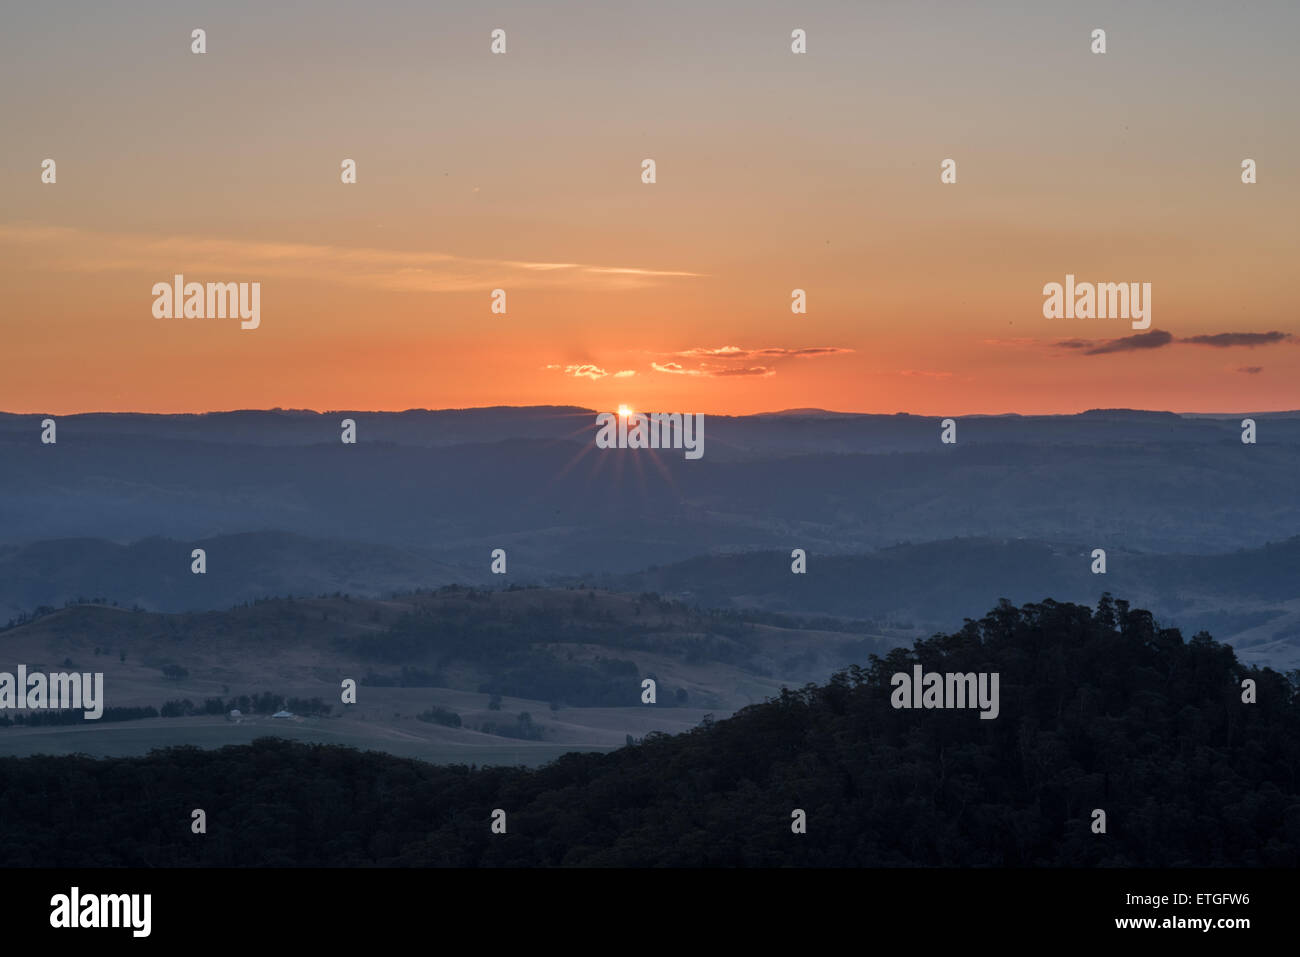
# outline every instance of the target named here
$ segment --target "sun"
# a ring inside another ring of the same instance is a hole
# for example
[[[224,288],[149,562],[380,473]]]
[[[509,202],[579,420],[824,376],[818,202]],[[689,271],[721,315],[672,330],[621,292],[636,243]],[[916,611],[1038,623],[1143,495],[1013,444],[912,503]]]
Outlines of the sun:
[[[618,407],[618,416],[625,418],[633,414],[633,410],[626,404],[620,404]]]

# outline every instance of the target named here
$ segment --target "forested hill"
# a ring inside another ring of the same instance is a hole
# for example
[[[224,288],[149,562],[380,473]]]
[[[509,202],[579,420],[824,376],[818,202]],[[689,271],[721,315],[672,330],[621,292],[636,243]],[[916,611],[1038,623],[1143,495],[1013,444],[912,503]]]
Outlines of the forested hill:
[[[1187,641],[1175,630],[1155,628],[1150,614],[1104,598],[1097,609],[1048,601],[1016,608],[1005,601],[980,621],[837,674],[827,685],[800,689],[675,737],[657,736],[607,755],[569,755],[538,771],[434,766],[378,754],[271,740],[213,751],[178,748],[130,759],[30,758],[0,760],[0,854],[9,865],[672,865],[683,866],[858,865],[1295,866],[1300,863],[1300,704],[1295,675],[1242,667],[1229,649],[1202,633]],[[891,677],[916,663],[928,671],[1000,673],[998,718],[981,720],[978,710],[911,710],[891,707]],[[207,834],[191,834],[191,810],[206,811]],[[791,833],[793,810],[807,812],[807,834]],[[506,811],[507,834],[490,833],[491,814]],[[1243,703],[1242,681],[1256,682],[1257,703]],[[1093,809],[1106,811],[1106,833],[1093,833]]]

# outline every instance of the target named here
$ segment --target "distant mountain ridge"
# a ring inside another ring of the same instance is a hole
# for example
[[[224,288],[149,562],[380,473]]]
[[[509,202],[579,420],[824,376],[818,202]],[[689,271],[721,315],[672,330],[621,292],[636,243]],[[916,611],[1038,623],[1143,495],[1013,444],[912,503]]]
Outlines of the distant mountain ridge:
[[[498,406],[461,409],[411,409],[398,412],[282,409],[176,413],[89,412],[54,416],[62,435],[84,437],[140,435],[159,440],[251,444],[311,444],[337,441],[340,420],[352,417],[361,427],[362,441],[428,446],[513,439],[587,439],[594,433],[597,410],[576,406]],[[831,447],[816,444],[825,439],[848,443],[858,451],[885,451],[927,447],[938,433],[938,423],[947,416],[847,412],[801,408],[734,416],[707,413],[706,421],[728,445],[742,439],[748,449],[788,449],[793,425],[816,428],[809,442],[796,446],[807,452]],[[1212,434],[1239,434],[1238,421],[1245,416],[1284,423],[1287,442],[1300,442],[1300,411],[1253,413],[1179,413],[1152,410],[1093,409],[1070,415],[976,414],[950,416],[976,426],[961,441],[984,442],[1074,440],[1080,436],[1077,427],[1109,422],[1160,427],[1180,424],[1186,426],[1171,436],[1179,441],[1200,441]],[[0,412],[0,440],[38,437],[45,414]],[[1170,439],[1170,434],[1159,431],[1142,434]],[[1105,436],[1089,429],[1086,434],[1097,439]]]
[[[512,568],[527,574],[627,571],[725,550],[805,547],[824,553],[858,553],[906,541],[1008,536],[1057,541],[1089,540],[1135,550],[1208,553],[1250,547],[1299,531],[1300,418],[1259,418],[1257,445],[1243,445],[1235,421],[1158,415],[958,419],[956,445],[940,443],[940,419],[909,416],[781,416],[707,417],[702,459],[687,462],[678,450],[597,450],[595,417],[587,410],[556,408],[391,413],[240,412],[190,417],[101,415],[58,417],[58,444],[40,443],[40,416],[0,416],[0,542],[17,543],[72,537],[134,541],[155,535],[187,540],[279,528],[299,535],[429,549],[440,561],[476,563],[496,546],[509,549]],[[342,419],[356,419],[357,445],[340,442]]]

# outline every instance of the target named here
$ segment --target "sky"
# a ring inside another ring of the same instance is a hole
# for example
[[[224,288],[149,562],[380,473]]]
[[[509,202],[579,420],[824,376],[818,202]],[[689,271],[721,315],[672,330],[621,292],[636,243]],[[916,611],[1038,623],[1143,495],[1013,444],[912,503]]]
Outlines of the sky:
[[[398,409],[540,404],[730,414],[801,408],[932,415],[1069,413],[1102,406],[1219,413],[1300,408],[1300,329],[1294,295],[1300,216],[1297,35],[1300,5],[1198,3],[739,2],[73,3],[54,1],[0,10],[0,411],[60,414],[88,411],[190,412],[242,408]],[[1139,334],[1126,319],[1044,319],[1044,284],[1077,281],[1151,283],[1152,327]],[[182,273],[189,282],[260,282],[260,327],[223,319],[155,318],[153,286]],[[1242,159],[1256,160],[1258,183],[1241,183]],[[792,289],[806,290],[807,314],[791,313]],[[956,160],[957,183],[940,183],[940,163]],[[791,53],[793,29],[807,31],[807,54]],[[506,31],[507,53],[491,54],[491,31]],[[357,183],[340,182],[342,160],[356,160]],[[193,29],[206,30],[207,53],[191,53]],[[1091,53],[1093,29],[1106,30],[1106,54]],[[43,159],[56,160],[56,183],[41,183]],[[641,182],[644,158],[655,159],[657,182]],[[506,290],[506,314],[490,311],[496,288]]]

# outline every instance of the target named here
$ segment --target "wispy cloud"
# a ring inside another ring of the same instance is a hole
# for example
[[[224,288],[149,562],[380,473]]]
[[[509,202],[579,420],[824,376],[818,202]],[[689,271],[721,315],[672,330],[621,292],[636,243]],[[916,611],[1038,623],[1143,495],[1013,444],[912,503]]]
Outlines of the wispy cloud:
[[[766,377],[775,375],[775,368],[761,366],[752,367],[709,369],[704,370],[705,375],[714,377],[745,376]]]
[[[717,347],[699,347],[663,354],[671,359],[667,361],[650,363],[653,370],[668,374],[707,377],[769,377],[776,374],[776,369],[769,364],[735,365],[729,363],[743,363],[755,360],[781,360],[793,358],[807,358],[852,353],[854,349],[838,347],[804,347],[796,348],[778,347],[748,348],[732,345]],[[697,360],[694,367],[686,367],[675,359]]]
[[[675,270],[660,270],[604,265],[470,258],[434,251],[415,251],[329,244],[251,241],[182,235],[162,237],[25,224],[0,224],[0,243],[11,266],[67,272],[143,272],[158,280],[180,271],[204,282],[204,274],[226,280],[235,277],[267,278],[282,277],[342,283],[394,291],[428,292],[485,291],[496,287],[579,286],[617,289],[638,287],[681,278],[698,278],[701,274]]]
[[[545,369],[552,370],[559,370],[565,375],[577,378],[589,378],[594,380],[606,377],[610,373],[592,363],[563,365],[557,364],[548,364]],[[626,374],[621,372],[614,375],[621,376]]]
[[[752,376],[765,377],[775,375],[775,370],[769,367],[758,366],[750,367],[723,367],[704,365],[694,368],[687,368],[678,363],[669,361],[664,363],[652,362],[651,365],[654,370],[663,373],[679,375],[709,377]]]
[[[777,347],[747,349],[735,346],[723,346],[716,348],[695,348],[669,354],[682,358],[715,359],[734,359],[741,360],[757,358],[796,358],[851,353],[855,350],[848,348],[832,347],[781,348]]]
[[[697,278],[705,274],[682,271],[672,271],[650,270],[621,267],[604,267],[588,266],[583,268],[592,273],[603,274],[630,275],[652,277],[688,277]]]
[[[1244,374],[1255,375],[1260,373],[1264,370],[1262,366],[1247,366],[1243,367],[1239,367],[1236,371]]]

